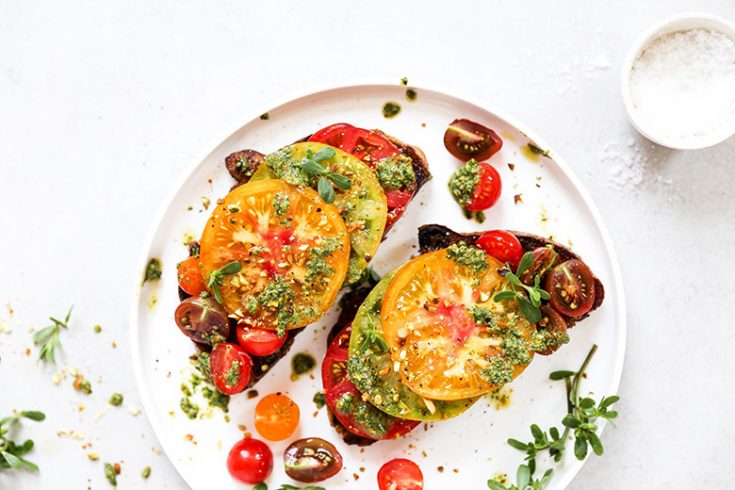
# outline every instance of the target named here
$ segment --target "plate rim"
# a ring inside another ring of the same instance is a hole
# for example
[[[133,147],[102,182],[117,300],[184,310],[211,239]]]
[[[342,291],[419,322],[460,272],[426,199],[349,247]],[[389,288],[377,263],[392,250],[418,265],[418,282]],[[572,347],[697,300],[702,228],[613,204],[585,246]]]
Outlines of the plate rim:
[[[139,346],[139,325],[137,319],[142,288],[140,279],[149,258],[149,251],[166,212],[171,206],[179,190],[196,170],[214,153],[221,144],[261,115],[288,104],[310,97],[348,89],[394,89],[399,85],[395,82],[389,82],[384,79],[362,79],[345,83],[309,84],[308,88],[294,91],[260,105],[258,110],[245,112],[244,123],[230,131],[215,144],[184,168],[171,186],[154,214],[140,251],[133,279],[129,316],[129,337],[131,341],[130,355],[132,359],[137,391],[141,400],[146,418],[167,458],[186,485],[190,485],[180,468],[181,464],[170,457],[161,437],[162,428],[152,421],[154,403],[143,389],[144,375]],[[409,85],[418,91],[424,90],[461,100],[489,112],[513,126],[543,148],[551,149],[554,162],[571,182],[590,212],[600,232],[610,263],[614,288],[617,299],[620,333],[616,352],[612,386],[613,393],[618,395],[624,367],[627,342],[627,309],[622,274],[616,251],[607,227],[594,201],[581,180],[558,152],[534,131],[504,110],[484,99],[431,82]],[[590,456],[589,452],[583,461],[575,460],[557,484],[559,489],[564,489],[574,480]],[[603,420],[600,424],[600,436],[607,426],[607,421]]]

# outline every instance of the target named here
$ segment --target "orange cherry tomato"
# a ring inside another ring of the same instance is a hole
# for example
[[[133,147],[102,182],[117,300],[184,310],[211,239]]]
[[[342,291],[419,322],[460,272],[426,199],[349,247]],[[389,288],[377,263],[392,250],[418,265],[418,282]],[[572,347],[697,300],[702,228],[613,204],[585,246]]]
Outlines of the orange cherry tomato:
[[[255,427],[259,434],[266,439],[272,441],[278,441],[283,440],[291,436],[297,428],[300,417],[300,412],[298,406],[287,396],[281,393],[274,393],[266,396],[258,402],[255,411]]]
[[[182,290],[193,296],[198,296],[201,292],[206,290],[206,286],[201,271],[199,258],[191,256],[177,265],[178,283]]]

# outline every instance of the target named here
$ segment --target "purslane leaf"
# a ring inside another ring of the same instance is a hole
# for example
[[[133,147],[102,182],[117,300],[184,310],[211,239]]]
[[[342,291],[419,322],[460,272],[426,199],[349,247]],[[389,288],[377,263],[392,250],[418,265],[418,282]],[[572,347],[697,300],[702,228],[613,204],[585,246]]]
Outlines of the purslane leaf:
[[[327,204],[331,204],[334,200],[335,196],[335,192],[332,186],[326,177],[321,176],[318,181],[317,186],[317,190],[319,194],[322,198]]]

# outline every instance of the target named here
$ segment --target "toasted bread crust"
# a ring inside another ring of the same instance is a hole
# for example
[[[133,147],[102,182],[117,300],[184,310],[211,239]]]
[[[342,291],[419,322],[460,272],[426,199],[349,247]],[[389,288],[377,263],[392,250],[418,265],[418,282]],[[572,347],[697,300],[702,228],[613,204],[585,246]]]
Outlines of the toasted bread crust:
[[[422,254],[444,248],[461,241],[474,245],[483,233],[458,233],[445,226],[436,224],[422,225],[418,231],[419,250]],[[531,251],[536,248],[551,245],[558,254],[562,262],[571,259],[583,260],[569,248],[551,240],[532,234],[508,230],[518,238],[524,251]],[[576,323],[582,320],[599,307],[604,300],[605,292],[602,282],[593,274],[595,286],[595,299],[591,311],[579,318],[564,317],[568,327],[572,328]]]

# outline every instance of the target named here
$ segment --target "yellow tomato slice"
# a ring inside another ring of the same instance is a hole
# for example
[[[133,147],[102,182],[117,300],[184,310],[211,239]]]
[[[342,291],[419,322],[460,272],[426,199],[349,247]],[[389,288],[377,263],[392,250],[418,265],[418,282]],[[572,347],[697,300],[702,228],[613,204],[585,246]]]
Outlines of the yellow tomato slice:
[[[394,363],[394,370],[399,371],[403,381],[413,392],[426,398],[438,400],[457,400],[477,396],[497,388],[517,377],[531,360],[530,339],[536,327],[524,318],[515,300],[495,302],[493,296],[506,287],[506,280],[497,272],[505,265],[480,250],[468,247],[458,248],[451,247],[416,257],[400,268],[387,290],[382,303],[381,318],[384,336]]]
[[[324,202],[314,190],[304,186],[293,186],[281,180],[273,179],[252,182],[236,187],[217,205],[207,223],[201,238],[201,258],[202,271],[210,293],[221,298],[221,302],[230,315],[250,326],[280,330],[302,327],[320,318],[333,303],[346,275],[350,251],[349,237],[344,223],[335,207]],[[219,277],[219,285],[211,279],[217,279],[219,270],[235,260],[243,265],[239,273]]]

